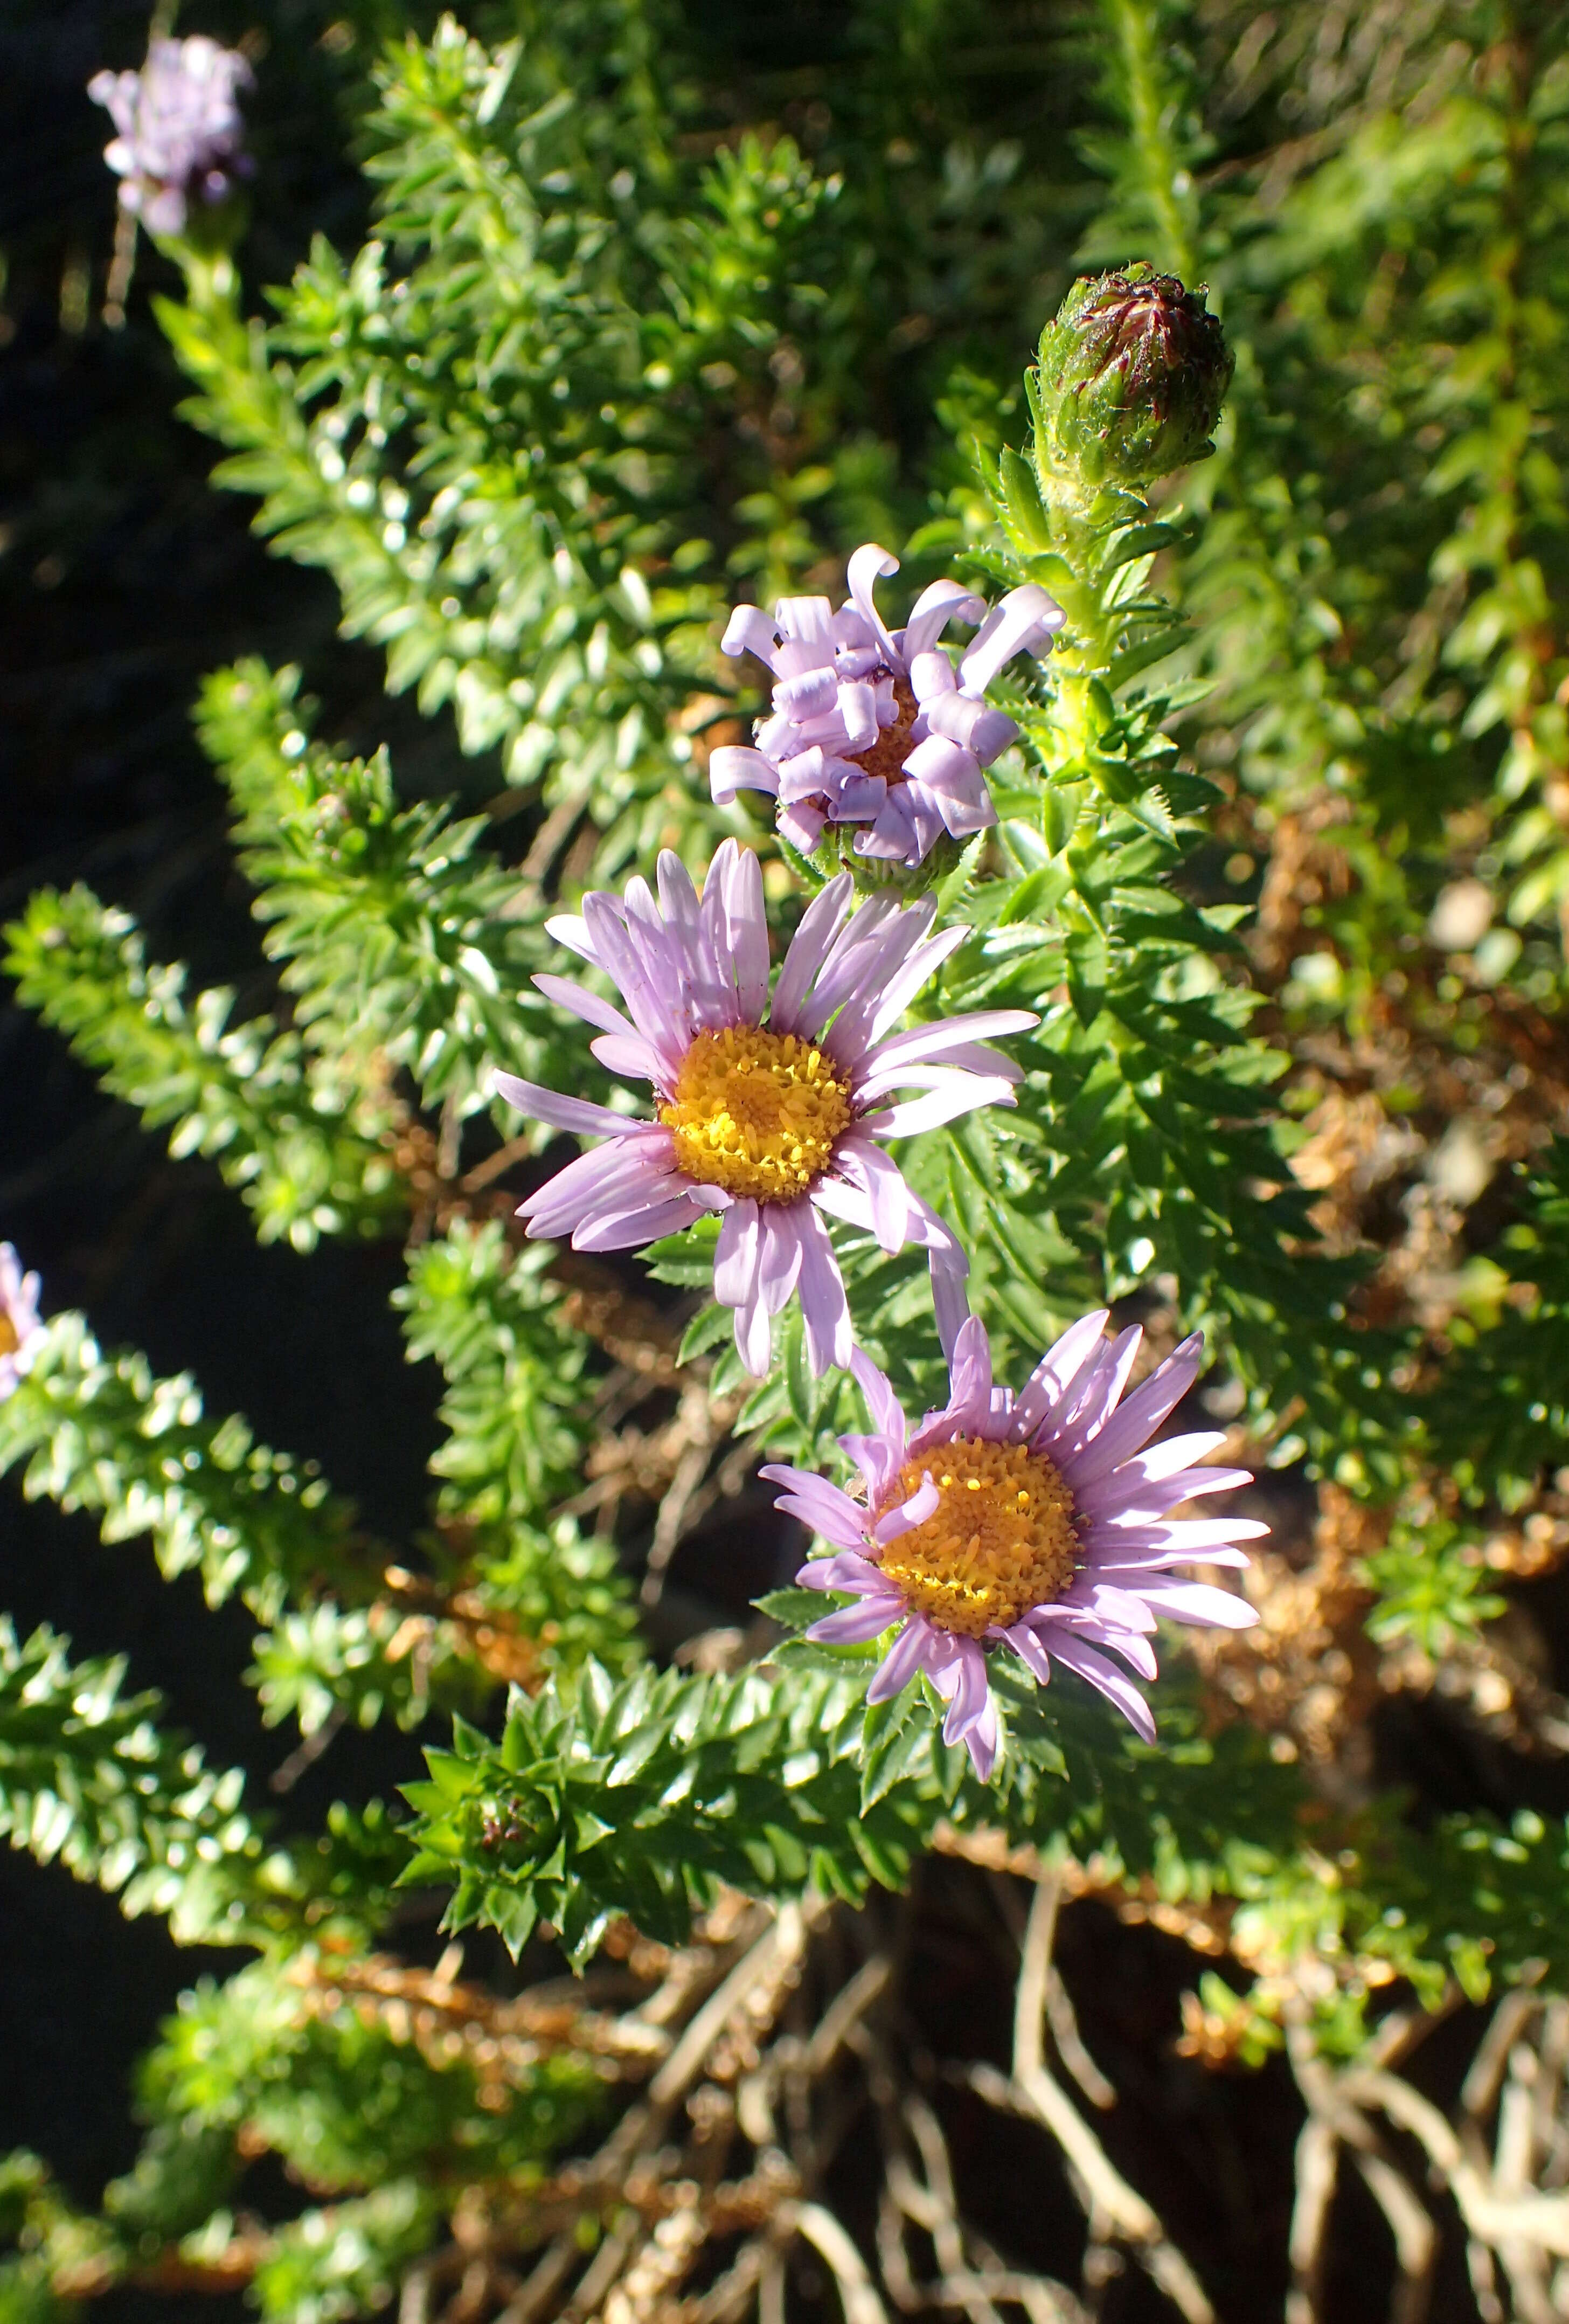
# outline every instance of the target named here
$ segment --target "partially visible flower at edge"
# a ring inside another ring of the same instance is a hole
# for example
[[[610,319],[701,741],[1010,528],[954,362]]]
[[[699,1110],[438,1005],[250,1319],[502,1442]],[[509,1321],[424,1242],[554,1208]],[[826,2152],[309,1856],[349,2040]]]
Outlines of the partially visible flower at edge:
[[[1011,1104],[1020,1068],[986,1041],[1034,1025],[1031,1011],[980,1011],[893,1030],[906,1007],[969,931],[960,926],[930,936],[936,904],[876,896],[851,914],[852,881],[841,873],[813,898],[793,937],[770,1000],[768,940],[759,860],[730,840],[718,849],[700,898],[680,858],[667,851],[658,859],[658,902],[640,877],[619,898],[599,891],[584,897],[582,916],[552,919],[551,933],[616,981],[631,1016],[562,977],[537,975],[538,990],[601,1030],[592,1051],[611,1071],[653,1084],[658,1118],[645,1121],[500,1074],[495,1086],[527,1118],[608,1141],[571,1163],[519,1206],[532,1236],[570,1236],[575,1248],[597,1251],[638,1247],[717,1212],[723,1218],[715,1256],[714,1298],[735,1312],[736,1345],[748,1371],[760,1376],[769,1360],[772,1319],[799,1287],[810,1361],[817,1373],[849,1363],[852,1346],[848,1301],[824,1216],[868,1231],[889,1253],[913,1242],[928,1250],[939,1327],[948,1345],[965,1316],[968,1260],[954,1235],[905,1181],[880,1141],[935,1127],[984,1104]],[[890,1103],[894,1090],[913,1086],[923,1093]]]
[[[899,1633],[867,1688],[869,1702],[893,1697],[923,1670],[950,1705],[942,1730],[950,1744],[964,1741],[978,1776],[988,1780],[999,1748],[999,1725],[988,1674],[988,1653],[1006,1646],[1043,1684],[1054,1657],[1107,1696],[1147,1741],[1156,1733],[1144,1695],[1101,1650],[1112,1649],[1144,1680],[1158,1671],[1149,1641],[1159,1616],[1193,1625],[1244,1628],[1258,1617],[1235,1592],[1171,1575],[1182,1564],[1247,1565],[1237,1542],[1267,1533],[1264,1524],[1243,1518],[1173,1519],[1167,1513],[1187,1499],[1250,1483],[1250,1471],[1197,1466],[1224,1441],[1222,1434],[1187,1434],[1148,1447],[1148,1440],[1193,1385],[1201,1363],[1202,1334],[1191,1335],[1120,1405],[1142,1338],[1137,1325],[1107,1342],[1105,1310],[1082,1317],[1054,1344],[1018,1395],[993,1382],[989,1342],[978,1318],[966,1320],[950,1357],[950,1402],[912,1431],[887,1379],[860,1350],[852,1360],[874,1423],[873,1434],[840,1440],[866,1480],[864,1503],[818,1475],[777,1463],[759,1473],[787,1489],[775,1506],[801,1519],[833,1546],[798,1572],[801,1585],[853,1594],[858,1601],[815,1622],[805,1636],[825,1643],[869,1642],[896,1625]]]
[[[890,632],[875,605],[874,582],[898,570],[898,560],[875,544],[864,544],[849,560],[849,601],[834,613],[826,596],[784,598],[769,615],[752,604],[734,609],[721,643],[727,655],[749,650],[775,672],[772,715],[757,724],[753,745],[716,748],[709,762],[712,797],[722,805],[740,788],[756,788],[776,798],[779,833],[804,855],[815,850],[829,825],[866,825],[855,841],[855,854],[915,868],[944,833],[960,841],[996,822],[996,813],[982,772],[1018,734],[1016,723],[984,700],[986,687],[1016,654],[1047,650],[1065,614],[1044,589],[1030,584],[1009,592],[995,608],[952,579],[938,580],[922,593],[904,629]],[[953,619],[981,624],[956,669],[937,641]]]
[[[87,85],[87,96],[108,109],[118,134],[105,150],[105,160],[120,179],[119,202],[155,234],[179,235],[186,232],[192,202],[216,206],[230,193],[236,179],[249,174],[252,165],[243,149],[243,124],[236,93],[253,83],[252,69],[243,56],[203,35],[153,41],[142,71],[99,71]]]
[[[38,1345],[45,1334],[37,1306],[41,1278],[35,1271],[23,1274],[14,1247],[8,1243],[0,1243],[0,1402],[10,1397],[32,1365]]]

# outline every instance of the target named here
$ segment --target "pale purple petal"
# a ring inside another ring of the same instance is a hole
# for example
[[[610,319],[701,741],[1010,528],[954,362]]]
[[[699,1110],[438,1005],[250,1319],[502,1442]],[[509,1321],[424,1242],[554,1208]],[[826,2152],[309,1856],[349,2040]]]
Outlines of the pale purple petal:
[[[992,1359],[987,1335],[979,1319],[969,1315],[959,1333],[950,1362],[950,1400],[949,1409],[956,1435],[981,1434],[989,1420],[993,1384]]]
[[[627,1116],[591,1102],[576,1099],[500,1072],[493,1077],[496,1089],[524,1117],[562,1130],[601,1137],[619,1136],[640,1125]]]
[[[1011,591],[990,613],[959,661],[959,687],[971,695],[983,694],[1006,663],[1023,650],[1037,651],[1065,622],[1063,611],[1045,590],[1033,584]]]
[[[692,1031],[681,1010],[681,979],[672,964],[664,961],[651,973],[621,907],[610,896],[595,890],[583,898],[583,919],[595,958],[619,988],[637,1028],[667,1056],[683,1056],[690,1044]]]
[[[1242,1630],[1254,1626],[1261,1618],[1252,1604],[1237,1593],[1199,1582],[1173,1580],[1153,1580],[1139,1584],[1140,1594],[1158,1616],[1191,1625]]]
[[[775,709],[800,725],[828,714],[836,705],[840,682],[831,665],[821,665],[780,680],[772,692]]]
[[[1158,1676],[1157,1660],[1146,1636],[1114,1615],[1103,1616],[1096,1609],[1081,1612],[1069,1628],[1076,1642],[1115,1651],[1131,1667],[1136,1675],[1149,1683]],[[1055,1647],[1061,1632],[1056,1628],[1050,1632]]]
[[[843,1434],[838,1440],[841,1451],[860,1469],[870,1500],[874,1501],[887,1490],[900,1466],[903,1457],[903,1448],[895,1449],[882,1435],[851,1434]]]
[[[990,1782],[1000,1747],[1000,1727],[995,1701],[989,1696],[978,1719],[965,1729],[963,1739],[977,1780],[983,1783]]]
[[[995,1706],[991,1697],[986,1654],[977,1640],[963,1636],[951,1637],[951,1653],[943,1666],[930,1672],[934,1686],[950,1703],[943,1726],[944,1739],[950,1747],[965,1743],[980,1778],[987,1780],[996,1758],[998,1738]]]
[[[582,987],[571,980],[543,973],[534,975],[532,982],[546,998],[603,1031],[633,1035],[637,1030],[631,1020],[612,1004]]]
[[[961,923],[937,935],[921,946],[887,982],[866,1037],[868,1044],[879,1043],[916,995],[952,954],[973,932]]]
[[[968,1259],[959,1246],[950,1240],[946,1248],[930,1247],[929,1266],[935,1318],[944,1355],[950,1355],[969,1311],[966,1286],[968,1271]]]
[[[1051,1665],[1048,1652],[1039,1633],[1025,1620],[1004,1629],[1001,1634],[1014,1648],[1041,1684],[1049,1683],[1051,1677]]]
[[[1005,1080],[1012,1088],[1023,1079],[1023,1071],[1005,1052],[981,1041],[958,1043],[930,1062],[914,1062],[891,1067],[885,1074],[869,1074],[856,1091],[857,1105],[868,1109],[897,1089],[928,1089],[944,1086],[955,1071]]]
[[[830,1367],[847,1369],[853,1344],[849,1313],[843,1283],[827,1231],[812,1211],[809,1223],[802,1228],[802,1262],[799,1288],[811,1369],[819,1377]]]
[[[863,1644],[877,1637],[901,1618],[904,1603],[895,1592],[878,1596],[868,1596],[851,1607],[839,1609],[815,1621],[803,1635],[812,1641],[825,1644]]]
[[[708,1207],[694,1191],[621,1213],[588,1219],[573,1231],[571,1240],[574,1250],[597,1252],[636,1248],[690,1227],[705,1214]]]
[[[1207,1459],[1208,1455],[1221,1448],[1226,1440],[1225,1431],[1199,1431],[1166,1439],[1139,1452],[1122,1464],[1124,1474],[1134,1471],[1152,1480],[1164,1479]]]
[[[748,1374],[755,1378],[762,1378],[767,1370],[771,1349],[770,1320],[758,1288],[754,1286],[745,1302],[736,1305],[734,1319],[734,1340],[742,1365]]]
[[[775,620],[754,605],[739,605],[731,612],[721,642],[721,651],[733,658],[748,650],[772,669],[775,666],[778,636]]]
[[[0,1315],[8,1324],[15,1344],[0,1360],[0,1402],[11,1397],[32,1369],[47,1335],[39,1313],[40,1276],[35,1270],[23,1273],[13,1245],[0,1242]]]
[[[867,1511],[834,1485],[812,1472],[795,1470],[784,1464],[767,1464],[758,1471],[761,1478],[786,1488],[774,1506],[798,1519],[814,1532],[845,1550],[864,1549]],[[823,1582],[821,1586],[845,1586]]]
[[[748,1299],[757,1278],[761,1252],[760,1205],[749,1197],[734,1200],[723,1221],[715,1254],[713,1279],[713,1295],[719,1305],[739,1309]]]
[[[1147,1743],[1154,1743],[1156,1729],[1149,1707],[1140,1690],[1102,1655],[1067,1630],[1061,1629],[1053,1632],[1051,1650],[1059,1661],[1073,1669],[1113,1702]]]
[[[982,622],[986,611],[985,600],[950,577],[931,582],[916,601],[900,641],[905,663],[913,666],[915,659],[931,650],[950,621],[958,619],[973,625]]]
[[[918,1614],[912,1614],[866,1690],[868,1705],[898,1694],[923,1667],[930,1671],[946,1660],[946,1637]]]
[[[882,1513],[871,1529],[873,1538],[880,1547],[885,1548],[935,1515],[940,1505],[940,1492],[927,1472],[916,1490],[901,1504]]]
[[[950,831],[969,833],[996,822],[996,816],[975,755],[968,748],[934,732],[913,747],[904,766],[907,784],[918,784],[933,795]]]
[[[827,883],[813,899],[803,915],[790,945],[781,970],[769,1014],[770,1028],[784,1033],[801,1032],[800,1011],[812,984],[835,943],[850,906],[853,891],[852,877],[846,872]]]
[[[858,1594],[887,1594],[891,1586],[879,1565],[865,1554],[864,1546],[860,1551],[842,1551],[825,1558],[810,1560],[796,1572],[797,1584],[826,1591],[849,1591]]]
[[[848,562],[847,576],[850,595],[856,607],[882,646],[890,668],[903,668],[902,659],[876,605],[873,589],[876,578],[889,577],[899,570],[899,560],[876,544],[867,543],[854,550]]]
[[[775,618],[786,641],[780,665],[793,669],[810,667],[826,655],[830,657],[833,642],[833,614],[829,598],[821,595],[802,595],[780,599],[775,609]]]
[[[912,869],[918,864],[943,828],[940,816],[934,812],[923,818],[918,811],[917,796],[908,782],[894,786],[869,829],[859,833],[854,844],[857,854],[871,859],[902,862]]]
[[[642,878],[630,880],[625,892],[626,936],[647,980],[654,985],[681,1034],[682,1052],[699,1030],[711,1030],[735,1021],[729,1001],[730,982],[711,942],[690,873],[674,851],[664,850],[656,862],[657,902]]]
[[[623,1077],[662,1083],[667,1071],[651,1043],[637,1033],[601,1035],[590,1043],[591,1052],[608,1070]]]
[[[918,905],[902,909],[893,897],[880,894],[859,907],[839,934],[820,969],[810,999],[798,1008],[799,1028],[816,1038],[834,1019],[834,1053],[853,1069],[865,1041],[849,1038],[856,1018],[853,1002],[881,986],[895,963],[903,959],[929,924],[932,909]]]
[[[554,1222],[586,1214],[588,1208],[624,1207],[629,1195],[640,1199],[666,1198],[691,1185],[674,1167],[669,1135],[656,1125],[628,1126],[638,1134],[620,1136],[578,1157],[523,1200],[518,1214],[536,1217],[548,1213]]]
[[[902,1448],[906,1434],[905,1414],[887,1378],[858,1346],[853,1352],[850,1369],[862,1391],[875,1429]]]
[[[739,788],[753,788],[776,797],[779,787],[779,772],[776,763],[757,749],[736,745],[720,745],[710,752],[709,767],[711,797],[716,804],[729,804]]]
[[[1016,1102],[1013,1082],[1003,1078],[956,1074],[921,1097],[902,1100],[865,1117],[865,1128],[878,1139],[900,1138],[920,1134],[940,1126],[984,1105],[1012,1106]]]
[[[796,805],[781,810],[777,818],[777,828],[782,837],[803,856],[809,856],[816,846],[827,822],[827,816],[821,810],[803,805]]]
[[[843,741],[837,741],[839,754],[850,759],[876,743],[880,725],[876,689],[862,681],[842,684],[837,689],[836,711]],[[893,724],[892,716],[885,723]]]
[[[727,863],[720,863],[725,852],[722,847],[708,877],[720,879],[724,918],[724,938],[734,966],[736,996],[741,1022],[759,1025],[767,1010],[769,982],[769,951],[761,866],[755,852],[735,846]]]
[[[1075,1463],[1078,1484],[1087,1486],[1123,1460],[1139,1450],[1187,1394],[1197,1379],[1202,1363],[1203,1334],[1197,1332],[1188,1338],[1125,1399]]]
[[[843,1178],[825,1176],[812,1188],[809,1199],[816,1208],[866,1231],[873,1231],[872,1208],[869,1194],[862,1185],[849,1184]]]
[[[1160,1517],[1188,1499],[1217,1491],[1234,1490],[1252,1481],[1252,1471],[1201,1467],[1180,1471],[1157,1481],[1139,1475],[1137,1461],[1128,1462],[1085,1490],[1078,1504],[1087,1517],[1112,1517],[1124,1512],[1142,1521]]]
[[[961,746],[981,767],[988,764],[1017,737],[1020,730],[1016,723],[1005,713],[968,695],[957,693],[939,695],[927,707],[927,723],[931,732]]]
[[[1070,1486],[1078,1489],[1077,1456],[1115,1409],[1132,1370],[1142,1337],[1142,1328],[1134,1324],[1100,1350],[1098,1364],[1052,1430],[1040,1438],[1041,1449],[1054,1460]]]
[[[1053,1417],[1065,1391],[1080,1370],[1087,1354],[1100,1340],[1108,1317],[1107,1311],[1096,1311],[1075,1322],[1043,1357],[1019,1396],[1014,1408],[1012,1434],[1022,1441],[1031,1439],[1038,1429]]]
[[[545,921],[546,931],[557,942],[594,965],[601,965],[583,914],[555,914]]]
[[[1097,1518],[1080,1528],[1081,1542],[1108,1565],[1158,1558],[1167,1563],[1239,1562],[1234,1558],[1223,1561],[1217,1554],[1233,1542],[1266,1536],[1270,1529],[1262,1521],[1236,1517],[1188,1520],[1166,1519],[1152,1524],[1135,1520],[1124,1522]]]
[[[804,1198],[797,1204],[761,1205],[761,1247],[758,1273],[759,1291],[770,1316],[782,1311],[794,1288],[801,1270]]]
[[[1000,1037],[1029,1030],[1040,1022],[1036,1012],[1020,1010],[974,1011],[917,1025],[877,1042],[862,1058],[860,1071],[866,1088],[897,1086],[900,1067],[924,1064],[956,1050]],[[994,1052],[993,1071],[1007,1071],[1009,1061]]]
[[[833,1177],[820,1181],[817,1193],[838,1181],[865,1194],[869,1208],[871,1227],[882,1249],[890,1253],[899,1251],[911,1238],[912,1194],[896,1164],[867,1139],[849,1134],[841,1139],[835,1156]]]

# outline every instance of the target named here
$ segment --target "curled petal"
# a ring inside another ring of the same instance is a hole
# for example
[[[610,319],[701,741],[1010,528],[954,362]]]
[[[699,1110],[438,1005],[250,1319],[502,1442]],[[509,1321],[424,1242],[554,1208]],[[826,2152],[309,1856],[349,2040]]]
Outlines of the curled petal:
[[[876,606],[873,587],[876,578],[891,576],[899,570],[899,560],[876,544],[867,543],[856,549],[848,561],[847,575],[850,594],[857,610],[882,648],[890,667],[903,668],[902,659]]]
[[[748,604],[736,606],[731,612],[721,642],[721,651],[733,658],[748,650],[771,669],[775,667],[778,636],[776,622],[756,606]]]
[[[915,602],[901,641],[904,659],[913,668],[916,659],[925,657],[950,622],[957,619],[971,624],[980,623],[986,612],[985,600],[953,579],[946,578],[931,583]],[[945,654],[940,658],[951,669]]]
[[[959,675],[961,689],[972,695],[982,695],[1005,664],[1022,650],[1037,651],[1066,621],[1063,609],[1041,588],[1032,584],[1010,592],[990,613],[961,659]]]
[[[710,756],[709,768],[711,797],[716,804],[729,804],[739,788],[748,787],[776,797],[780,780],[778,765],[761,751],[743,746],[724,745],[714,748]]]

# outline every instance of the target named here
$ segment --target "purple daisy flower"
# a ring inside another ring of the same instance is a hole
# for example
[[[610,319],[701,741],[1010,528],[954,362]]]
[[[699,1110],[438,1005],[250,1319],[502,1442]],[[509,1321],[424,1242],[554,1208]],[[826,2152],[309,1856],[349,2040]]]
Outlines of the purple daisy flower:
[[[1066,616],[1046,590],[1032,584],[1009,592],[995,608],[952,579],[934,582],[919,597],[904,630],[889,632],[874,604],[874,580],[898,571],[898,560],[875,544],[865,544],[849,560],[849,601],[834,613],[826,597],[782,598],[770,616],[751,604],[734,610],[721,643],[727,655],[749,650],[774,670],[773,715],[757,724],[752,747],[718,747],[709,763],[713,798],[726,804],[739,788],[759,788],[778,799],[778,830],[803,854],[815,849],[827,824],[867,825],[855,842],[857,854],[915,867],[944,833],[961,840],[996,822],[983,771],[1018,734],[1016,723],[984,701],[986,687],[1019,652],[1045,650]],[[937,641],[953,619],[981,624],[957,667]]]
[[[657,1118],[644,1121],[500,1074],[495,1085],[526,1117],[607,1141],[569,1165],[519,1207],[534,1237],[570,1235],[576,1249],[606,1250],[640,1246],[717,1212],[722,1218],[713,1272],[715,1299],[736,1311],[736,1344],[748,1370],[760,1376],[770,1359],[771,1319],[799,1287],[812,1370],[849,1364],[852,1345],[848,1302],[823,1214],[865,1228],[891,1253],[913,1241],[928,1250],[939,1324],[947,1342],[964,1318],[967,1259],[955,1237],[906,1182],[880,1141],[934,1127],[983,1104],[1010,1104],[1021,1070],[986,1041],[1035,1024],[1032,1012],[993,1010],[893,1030],[908,1004],[968,932],[960,926],[930,936],[936,904],[876,897],[851,914],[852,881],[843,873],[822,888],[802,918],[771,995],[762,872],[756,854],[729,840],[718,850],[701,894],[673,852],[658,859],[658,901],[640,877],[619,899],[600,891],[584,897],[582,915],[550,921],[553,935],[615,980],[631,1016],[559,976],[536,976],[540,991],[601,1030],[592,1050],[610,1069],[653,1084]],[[923,1093],[891,1102],[892,1092],[913,1086]]]
[[[106,150],[105,160],[120,179],[119,202],[155,234],[176,235],[184,233],[192,200],[216,205],[228,194],[236,177],[248,174],[252,164],[243,152],[243,125],[236,93],[252,83],[252,69],[243,56],[198,34],[183,40],[154,40],[141,72],[100,72],[88,83],[87,95],[110,112],[117,134]]]
[[[894,1696],[922,1669],[950,1704],[943,1732],[950,1744],[963,1740],[980,1779],[988,1779],[998,1752],[999,1725],[987,1676],[987,1651],[1008,1645],[1042,1684],[1054,1657],[1107,1696],[1149,1742],[1156,1731],[1144,1695],[1101,1651],[1109,1647],[1145,1680],[1157,1675],[1149,1639],[1159,1616],[1195,1625],[1247,1628],[1258,1616],[1238,1594],[1171,1574],[1190,1563],[1243,1567],[1248,1558],[1234,1544],[1269,1530],[1244,1518],[1172,1519],[1167,1513],[1187,1499],[1250,1483],[1249,1471],[1197,1466],[1225,1440],[1212,1432],[1147,1443],[1191,1387],[1200,1369],[1202,1334],[1191,1335],[1118,1407],[1142,1335],[1136,1326],[1106,1342],[1104,1310],[1078,1321],[1044,1357],[1019,1395],[994,1384],[988,1339],[977,1318],[967,1319],[950,1352],[950,1401],[913,1433],[886,1379],[859,1350],[852,1361],[874,1424],[874,1434],[840,1440],[866,1480],[863,1502],[814,1474],[775,1464],[759,1473],[787,1489],[776,1505],[812,1527],[837,1553],[807,1563],[796,1578],[804,1586],[852,1593],[859,1602],[820,1619],[805,1635],[826,1643],[868,1642],[897,1624],[898,1634],[868,1688],[868,1702]]]
[[[13,1395],[23,1375],[30,1370],[39,1344],[45,1335],[37,1307],[41,1279],[35,1271],[23,1274],[13,1246],[0,1242],[0,1402]]]

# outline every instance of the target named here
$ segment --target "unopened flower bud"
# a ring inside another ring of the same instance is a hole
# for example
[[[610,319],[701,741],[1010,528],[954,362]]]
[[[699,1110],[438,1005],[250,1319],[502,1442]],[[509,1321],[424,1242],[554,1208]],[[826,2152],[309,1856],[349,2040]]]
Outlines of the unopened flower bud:
[[[1214,430],[1234,366],[1219,320],[1207,309],[1205,290],[1188,290],[1178,279],[1143,263],[1075,283],[1040,345],[1038,447],[1042,471],[1075,474],[1085,484],[1143,483],[1210,455]]]

